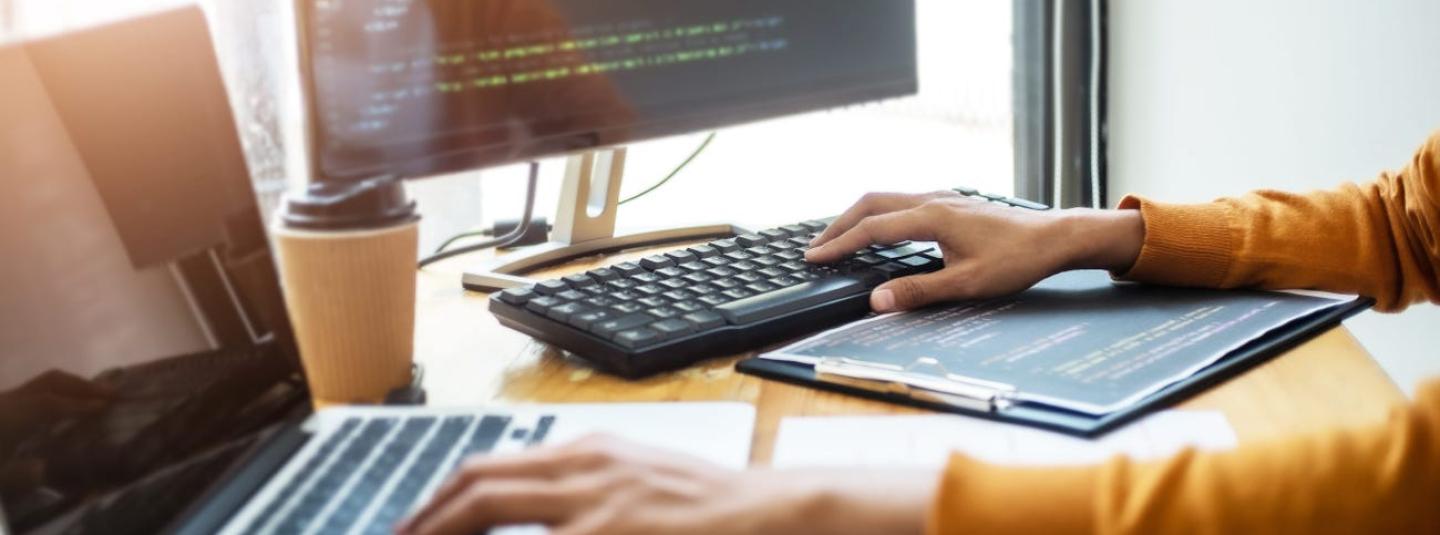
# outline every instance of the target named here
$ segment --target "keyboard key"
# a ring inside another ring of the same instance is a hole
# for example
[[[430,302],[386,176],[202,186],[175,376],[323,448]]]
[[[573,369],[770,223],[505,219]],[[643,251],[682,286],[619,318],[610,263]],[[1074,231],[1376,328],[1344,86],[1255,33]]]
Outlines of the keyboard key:
[[[660,276],[668,278],[680,277],[686,274],[687,272],[677,267],[666,267],[655,270],[654,273]]]
[[[721,295],[733,299],[743,299],[749,297],[754,294],[743,288],[735,288],[721,292]]]
[[[730,265],[732,269],[743,272],[759,269],[761,266],[748,260],[737,262]]]
[[[597,281],[585,274],[572,274],[562,278],[570,287],[578,289],[596,285]]]
[[[500,292],[499,299],[505,303],[518,306],[526,303],[537,295],[535,291],[528,287],[521,287],[517,288],[511,288]]]
[[[810,238],[800,237],[794,237],[796,238],[791,238],[787,241],[793,245],[798,249],[804,249],[808,248],[811,240]]]
[[[773,256],[763,256],[752,259],[751,262],[763,267],[768,267],[775,266],[783,262],[783,260]]]
[[[725,321],[721,315],[712,311],[700,311],[684,315],[683,318],[691,323],[701,330],[705,330],[724,325]]]
[[[662,307],[668,305],[669,301],[661,297],[655,296],[647,297],[634,301],[639,305],[650,308]]]
[[[661,307],[653,308],[646,311],[645,313],[658,319],[664,319],[674,317],[679,315],[679,311],[669,307]]]
[[[754,272],[757,274],[770,278],[779,277],[786,274],[788,271],[775,267],[767,267]]]
[[[645,295],[635,291],[625,290],[610,293],[609,298],[622,302],[627,302],[635,300],[645,296]]]
[[[767,281],[778,287],[786,287],[798,284],[803,281],[794,277],[786,275],[773,278]]]
[[[763,293],[778,289],[778,287],[765,281],[758,281],[746,285],[745,288],[756,293]]]
[[[788,261],[798,260],[802,259],[804,255],[803,252],[792,250],[785,250],[776,253],[774,256]]]
[[[569,324],[579,329],[588,330],[591,325],[597,322],[614,318],[617,314],[609,310],[592,310],[576,314],[571,316],[568,321]]]
[[[641,273],[634,276],[630,279],[641,284],[652,283],[657,282],[663,278],[655,273],[644,272],[646,273]]]
[[[767,256],[773,254],[776,250],[766,246],[754,246],[746,249],[743,251],[755,257]]]
[[[680,265],[678,266],[682,269],[689,272],[694,272],[703,271],[711,267],[707,264],[698,260],[693,260]]]
[[[635,290],[640,293],[647,296],[652,296],[661,294],[669,290],[665,287],[657,284],[646,284],[637,287]]]
[[[588,310],[585,306],[579,303],[568,303],[550,308],[547,312],[547,316],[559,322],[567,322],[571,315],[579,313]]]
[[[631,277],[645,272],[645,269],[639,265],[632,262],[625,262],[612,266],[615,271],[619,272],[622,276]]]
[[[629,302],[613,305],[610,310],[620,314],[630,314],[637,313],[643,310],[645,308],[637,303]]]
[[[695,272],[687,275],[681,278],[684,280],[694,284],[703,283],[713,279],[713,276],[702,272]]]
[[[801,284],[753,296],[743,296],[732,302],[717,306],[716,310],[730,325],[744,325],[783,315],[834,300],[868,292],[868,288],[860,278],[845,276],[839,276],[831,278],[805,282]]]
[[[647,328],[639,328],[620,332],[614,338],[615,342],[627,348],[632,349],[652,344],[661,340],[660,334],[654,330]]]
[[[550,308],[564,304],[563,300],[553,297],[541,297],[530,300],[525,307],[531,311],[541,314],[546,314]]]
[[[683,288],[693,283],[681,278],[673,278],[671,279],[666,279],[659,282],[658,284],[666,288],[671,290]]]
[[[689,250],[696,255],[699,259],[707,258],[719,255],[721,251],[717,248],[711,245],[699,245],[690,248]]]
[[[567,290],[554,295],[554,297],[567,301],[577,301],[588,298],[589,294],[574,290]]]
[[[775,266],[781,269],[790,272],[801,271],[809,269],[810,264],[799,261],[788,261]]]
[[[637,281],[630,279],[621,279],[607,282],[607,286],[617,290],[624,290],[633,288],[639,284]]]
[[[703,259],[702,262],[708,266],[713,267],[719,267],[728,265],[731,261],[731,260],[722,256],[716,256]]]
[[[751,234],[743,234],[735,238],[735,243],[736,243],[743,247],[751,247],[764,244],[767,240],[759,235]]]
[[[744,284],[740,281],[732,278],[730,279],[721,279],[710,282],[711,285],[721,290],[726,290],[736,288]]]
[[[635,313],[593,323],[590,327],[590,331],[604,338],[611,338],[619,332],[635,329],[649,324],[654,321],[653,317],[645,314]]]
[[[688,320],[673,318],[657,322],[649,327],[659,333],[663,338],[670,339],[686,335],[694,331],[695,327]]]
[[[808,221],[802,222],[798,224],[810,231],[817,233],[823,231],[828,225],[827,223],[817,220],[812,220]]]
[[[675,262],[669,258],[662,255],[655,255],[641,259],[640,263],[641,267],[651,270],[656,270],[661,268],[673,266]]]
[[[685,290],[674,290],[663,294],[664,297],[673,301],[683,301],[691,299],[697,296]]]
[[[792,225],[786,225],[779,228],[788,233],[791,237],[807,235],[812,231],[803,226],[798,224],[794,224]]]
[[[871,271],[880,274],[888,280],[907,274],[909,269],[908,267],[897,262],[889,262],[875,267]]]
[[[666,252],[663,255],[671,259],[677,264],[693,261],[698,259],[698,256],[689,250],[681,249]]]
[[[598,308],[606,308],[618,303],[618,301],[611,297],[605,296],[599,296],[586,299],[582,302],[589,307]]]
[[[791,237],[789,233],[781,229],[775,228],[759,231],[759,235],[770,241],[782,240]]]
[[[753,258],[753,256],[746,251],[737,250],[726,253],[723,256],[733,261],[741,261]]]
[[[732,301],[720,293],[714,293],[702,296],[697,300],[710,306],[716,306]]]
[[[724,239],[718,240],[709,243],[710,246],[713,247],[721,253],[725,253],[737,250],[741,247],[734,239]]]
[[[747,273],[742,273],[733,278],[744,283],[750,283],[757,282],[765,278],[755,272],[745,272]]]
[[[598,281],[605,282],[617,280],[623,275],[618,270],[606,267],[602,267],[586,272],[590,277]]]
[[[716,278],[723,278],[732,276],[738,272],[731,268],[722,266],[708,269],[704,272]]]
[[[534,289],[538,294],[550,296],[569,289],[569,285],[562,280],[556,279],[539,282],[533,286]]]
[[[911,255],[924,252],[931,249],[931,247],[912,243],[897,248],[880,251],[876,253],[879,256],[892,260]]]
[[[691,300],[692,301],[682,301],[674,304],[671,306],[682,313],[697,312],[707,308],[699,302]]]
[[[697,296],[704,295],[716,292],[718,289],[712,285],[706,284],[697,284],[686,287],[686,290]]]

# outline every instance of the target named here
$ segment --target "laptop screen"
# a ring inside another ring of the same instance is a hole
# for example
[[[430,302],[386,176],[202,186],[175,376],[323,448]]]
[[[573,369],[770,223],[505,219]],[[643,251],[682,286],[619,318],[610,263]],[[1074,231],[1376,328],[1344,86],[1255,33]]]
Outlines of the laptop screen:
[[[0,496],[10,528],[20,533],[39,529],[72,532],[153,532],[165,526],[216,481],[271,429],[306,407],[306,395],[271,253],[203,17],[192,8],[0,49],[0,221],[0,448]]]

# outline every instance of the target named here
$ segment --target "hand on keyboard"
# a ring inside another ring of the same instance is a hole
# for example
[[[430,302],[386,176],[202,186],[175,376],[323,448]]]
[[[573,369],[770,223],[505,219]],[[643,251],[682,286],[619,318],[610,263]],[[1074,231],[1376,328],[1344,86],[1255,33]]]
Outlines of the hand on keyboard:
[[[935,468],[897,469],[728,470],[686,456],[606,437],[590,437],[568,445],[530,450],[513,455],[471,458],[416,514],[397,529],[402,535],[439,535],[484,533],[493,527],[520,524],[544,524],[557,533],[576,535],[628,535],[675,533],[690,535],[796,533],[919,533],[939,475]]]
[[[1134,262],[1145,232],[1138,211],[1065,210],[1061,211],[1020,210],[957,193],[942,192],[925,194],[876,193],[866,195],[815,238],[804,259],[818,263],[834,262],[870,245],[911,240],[938,241],[946,264],[940,271],[893,279],[877,287],[871,294],[871,307],[878,311],[906,310],[941,301],[994,297],[1020,291],[1061,270],[1095,267],[1123,273]]]

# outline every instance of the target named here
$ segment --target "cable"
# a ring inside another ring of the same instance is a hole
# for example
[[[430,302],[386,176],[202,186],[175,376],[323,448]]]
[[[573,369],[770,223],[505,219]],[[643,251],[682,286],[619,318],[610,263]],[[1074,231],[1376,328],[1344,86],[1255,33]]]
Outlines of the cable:
[[[534,207],[538,180],[538,162],[530,162],[530,165],[526,196],[522,218],[515,228],[510,232],[494,239],[448,251],[438,252],[420,260],[418,264],[418,269],[435,262],[455,256],[494,247],[504,247],[519,241],[524,237],[529,230]]]
[[[665,184],[677,175],[700,154],[701,154],[716,136],[717,132],[712,131],[692,153],[666,176],[661,180],[642,191],[619,201],[616,205],[622,205],[638,199],[652,192]]]

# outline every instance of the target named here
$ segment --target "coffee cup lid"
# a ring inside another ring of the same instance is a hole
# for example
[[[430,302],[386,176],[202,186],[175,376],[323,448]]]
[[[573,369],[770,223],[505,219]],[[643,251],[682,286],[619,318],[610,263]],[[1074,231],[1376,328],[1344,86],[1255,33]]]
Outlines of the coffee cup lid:
[[[336,230],[378,228],[418,219],[415,201],[407,199],[402,180],[392,174],[356,180],[324,180],[311,182],[301,194],[288,196],[282,219],[288,227],[301,229]]]

